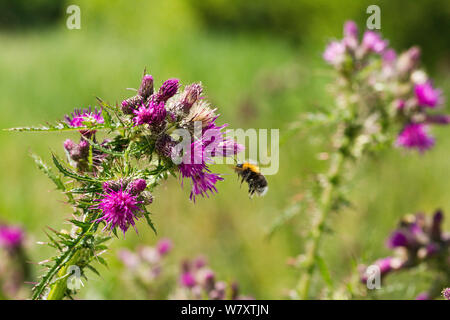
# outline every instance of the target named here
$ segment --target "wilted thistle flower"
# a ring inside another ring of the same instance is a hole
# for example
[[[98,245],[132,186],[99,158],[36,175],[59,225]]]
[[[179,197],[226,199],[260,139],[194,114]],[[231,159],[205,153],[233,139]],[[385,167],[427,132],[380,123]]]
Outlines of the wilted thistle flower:
[[[0,225],[0,247],[2,247],[8,250],[12,250],[16,249],[22,245],[24,237],[24,233],[22,229],[16,226],[12,226]]]
[[[130,225],[134,227],[136,231],[135,222],[139,217],[138,214],[143,210],[138,206],[142,203],[136,199],[138,197],[122,189],[116,191],[109,189],[99,201],[98,208],[102,211],[102,216],[97,220],[106,222],[105,229],[113,230],[117,227],[121,229],[124,234],[128,229]]]

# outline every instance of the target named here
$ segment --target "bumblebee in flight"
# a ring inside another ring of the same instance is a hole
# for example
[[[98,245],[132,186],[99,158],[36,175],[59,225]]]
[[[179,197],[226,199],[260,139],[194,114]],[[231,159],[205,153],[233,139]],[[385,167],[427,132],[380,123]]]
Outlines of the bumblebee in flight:
[[[251,198],[255,193],[259,196],[264,196],[268,189],[268,183],[264,175],[261,174],[260,169],[257,165],[247,162],[243,162],[245,163],[238,164],[234,167],[235,171],[238,175],[238,176],[242,178],[241,185],[244,181],[248,183],[249,189],[249,194]]]

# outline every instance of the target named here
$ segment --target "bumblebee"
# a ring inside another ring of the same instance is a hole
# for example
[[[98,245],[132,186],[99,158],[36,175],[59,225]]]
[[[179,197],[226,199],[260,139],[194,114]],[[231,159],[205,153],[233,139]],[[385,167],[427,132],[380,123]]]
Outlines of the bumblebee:
[[[235,171],[238,175],[238,176],[242,178],[241,185],[245,180],[248,184],[249,188],[249,196],[252,197],[255,193],[259,196],[264,196],[268,189],[268,183],[264,175],[261,174],[260,169],[257,165],[247,162],[243,162],[245,163],[238,164],[234,167]]]

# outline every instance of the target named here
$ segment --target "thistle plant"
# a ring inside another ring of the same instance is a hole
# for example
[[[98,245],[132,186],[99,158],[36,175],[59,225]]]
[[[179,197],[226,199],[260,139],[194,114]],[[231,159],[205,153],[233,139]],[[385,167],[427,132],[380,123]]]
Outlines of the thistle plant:
[[[345,180],[349,172],[348,166],[365,157],[373,155],[384,149],[392,146],[414,150],[423,153],[436,143],[429,130],[432,125],[447,125],[450,121],[450,116],[437,112],[443,101],[440,89],[435,89],[432,81],[419,66],[420,51],[416,46],[400,54],[388,47],[388,41],[382,38],[380,34],[372,31],[365,31],[360,41],[357,26],[352,20],[344,24],[344,37],[340,40],[332,41],[327,47],[323,55],[324,60],[334,69],[335,81],[333,88],[336,103],[328,112],[309,114],[302,121],[335,127],[332,139],[332,147],[324,159],[329,159],[330,165],[327,173],[318,177],[319,190],[312,195],[312,208],[315,215],[305,254],[298,258],[302,273],[296,292],[296,297],[303,299],[309,298],[311,281],[317,266],[320,265],[322,271],[326,269],[320,253],[320,243],[323,235],[328,228],[327,223],[329,214],[349,202],[344,195]]]
[[[428,217],[421,213],[407,216],[401,220],[396,230],[394,230],[387,240],[386,244],[388,248],[394,251],[393,255],[378,260],[371,264],[378,267],[380,277],[383,282],[388,274],[415,268],[421,265],[425,265],[428,272],[433,275],[434,280],[428,291],[420,293],[416,299],[423,300],[435,299],[441,295],[442,288],[450,282],[450,233],[442,231],[442,225],[444,217],[442,210],[437,210],[432,217]],[[370,276],[368,268],[361,266],[362,275],[360,280],[366,284]]]
[[[59,132],[78,131],[80,135],[78,142],[68,139],[63,142],[66,160],[52,152],[52,160],[57,172],[37,156],[33,156],[39,168],[44,171],[66,197],[73,211],[70,221],[71,229],[59,231],[49,228],[47,244],[56,249],[57,253],[52,257],[39,263],[47,269],[34,289],[32,299],[61,299],[72,296],[75,292],[66,285],[74,265],[84,278],[88,269],[97,274],[98,270],[92,265],[96,262],[107,265],[101,255],[107,250],[107,242],[114,236],[119,237],[119,232],[125,234],[131,226],[137,231],[137,222],[143,219],[156,234],[149,207],[154,201],[153,191],[170,176],[179,177],[182,185],[190,184],[190,198],[193,202],[200,196],[208,196],[217,192],[217,183],[224,179],[220,174],[212,172],[209,167],[215,157],[233,157],[244,148],[226,135],[225,125],[217,125],[218,114],[202,96],[203,86],[198,82],[182,88],[178,79],[168,79],[155,91],[153,76],[145,74],[135,95],[125,100],[119,105],[111,105],[98,97],[99,107],[75,111],[56,124],[39,127],[10,129],[14,131],[54,131]]]
[[[214,271],[208,267],[206,259],[202,256],[200,256],[192,260],[186,260],[181,263],[179,282],[178,286],[175,291],[170,297],[172,299],[219,300],[249,300],[253,299],[252,297],[240,295],[239,286],[237,282],[235,282],[228,284],[224,281],[219,281]]]
[[[133,291],[139,288],[144,292],[147,298],[158,298],[180,300],[192,299],[199,300],[224,300],[229,299],[233,300],[252,299],[239,293],[239,286],[237,282],[228,283],[224,281],[218,281],[216,274],[208,265],[206,258],[202,255],[192,259],[186,259],[181,262],[178,276],[175,280],[171,276],[173,265],[166,261],[166,257],[172,249],[172,242],[168,239],[162,239],[154,247],[148,246],[140,246],[136,248],[135,252],[124,249],[119,252],[119,257],[126,268],[124,274],[128,278],[132,278],[134,286]]]

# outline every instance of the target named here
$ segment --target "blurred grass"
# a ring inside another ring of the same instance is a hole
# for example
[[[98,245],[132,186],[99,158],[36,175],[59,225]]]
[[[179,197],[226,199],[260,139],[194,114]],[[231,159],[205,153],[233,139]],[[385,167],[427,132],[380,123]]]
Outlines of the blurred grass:
[[[316,40],[298,47],[271,34],[208,31],[184,2],[176,0],[152,4],[152,9],[142,1],[134,8],[124,1],[107,6],[106,1],[76,1],[82,7],[82,30],[66,30],[64,20],[51,28],[0,33],[0,94],[0,128],[37,124],[60,118],[74,109],[95,104],[95,95],[116,103],[131,94],[124,88],[137,87],[144,67],[155,77],[157,84],[170,77],[179,77],[184,84],[201,80],[206,88],[206,95],[220,110],[222,120],[234,128],[281,128],[281,136],[300,113],[329,105],[332,101],[326,90],[332,75],[321,60],[321,53],[327,40],[317,35]],[[131,295],[124,296],[119,275],[122,269],[116,258],[114,248],[126,247],[133,248],[139,244],[153,245],[160,236],[172,238],[175,245],[172,261],[202,253],[207,256],[220,278],[239,281],[243,292],[263,299],[281,299],[295,285],[299,272],[286,266],[287,257],[298,255],[303,249],[302,236],[307,232],[310,221],[308,214],[300,215],[279,230],[269,241],[265,235],[272,223],[298,194],[310,175],[323,169],[327,164],[316,159],[316,152],[326,151],[327,145],[316,140],[327,131],[316,131],[312,134],[303,134],[292,139],[281,149],[279,174],[269,177],[270,190],[265,198],[249,200],[244,186],[240,189],[237,179],[227,167],[217,167],[216,171],[225,173],[227,179],[219,184],[219,194],[209,199],[199,199],[196,204],[188,202],[188,189],[181,189],[179,181],[173,179],[158,189],[151,207],[159,233],[157,238],[141,221],[138,236],[129,231],[125,239],[116,239],[108,256],[110,270],[101,267],[103,280],[93,276],[79,297],[124,299],[140,297]],[[436,128],[437,147],[425,155],[405,154],[398,150],[387,151],[377,159],[363,162],[349,182],[350,197],[355,206],[334,216],[332,224],[335,233],[325,238],[323,255],[337,283],[350,275],[353,261],[368,262],[388,253],[383,241],[402,215],[419,210],[429,213],[439,206],[450,213],[448,152],[450,141],[446,128]],[[24,225],[29,233],[29,247],[34,261],[45,259],[51,251],[34,245],[35,241],[45,239],[42,230],[47,225],[62,229],[70,211],[52,185],[35,167],[28,153],[33,151],[49,161],[49,150],[62,154],[62,141],[71,135],[63,134],[24,134],[0,132],[1,159],[0,164],[0,220]],[[416,275],[400,275],[406,278],[407,287],[382,289],[381,296],[388,298],[412,298],[423,285]],[[450,82],[448,70],[442,69],[436,75],[436,84],[449,94]],[[445,225],[450,229],[449,217]]]

